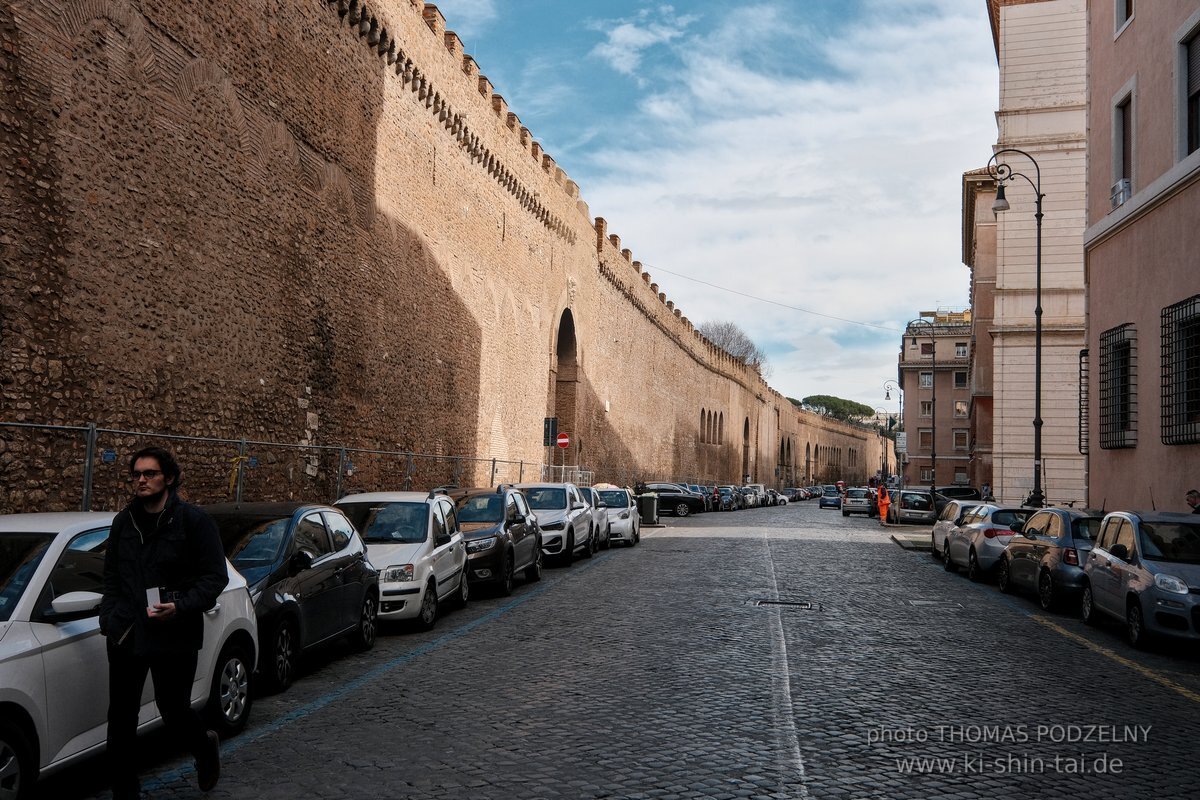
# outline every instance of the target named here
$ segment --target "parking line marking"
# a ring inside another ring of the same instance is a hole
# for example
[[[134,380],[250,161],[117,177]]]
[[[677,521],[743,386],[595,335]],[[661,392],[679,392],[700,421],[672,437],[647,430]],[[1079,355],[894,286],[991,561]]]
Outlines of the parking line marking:
[[[1195,692],[1152,669],[1125,657],[1074,632],[1068,630],[1050,620],[1035,614],[1029,614],[1031,618],[1039,623],[1080,644],[1126,667],[1196,703],[1200,703],[1200,693]]]
[[[1137,662],[1120,655],[1114,651],[1092,641],[1086,637],[1065,628],[1048,618],[1018,604],[1014,597],[990,591],[990,596],[1030,619],[1091,650],[1107,658],[1140,674],[1144,677],[1196,703],[1200,703],[1200,694],[1174,681],[1162,674]],[[931,563],[927,558],[916,557],[913,559],[927,565]],[[986,591],[987,587],[975,584],[970,584],[981,592]]]
[[[587,571],[607,559],[595,556],[585,564],[578,563],[560,577],[548,582],[544,580],[536,587],[483,615],[450,630],[440,636],[372,669],[356,678],[342,684],[336,689],[314,699],[305,705],[288,712],[262,727],[243,732],[220,746],[224,755],[235,752],[272,735],[289,725],[310,716],[375,680],[402,666],[455,640],[479,627],[500,617],[517,607],[539,596],[569,577]],[[194,771],[193,766],[175,768],[158,774],[143,782],[142,791],[150,792],[182,779]]]

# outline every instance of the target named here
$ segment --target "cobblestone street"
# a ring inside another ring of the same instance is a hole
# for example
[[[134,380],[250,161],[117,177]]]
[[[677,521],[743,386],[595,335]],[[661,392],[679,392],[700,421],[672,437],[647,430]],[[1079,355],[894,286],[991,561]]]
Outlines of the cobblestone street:
[[[284,694],[257,698],[248,730],[223,745],[223,776],[212,798],[694,798],[1172,797],[1192,794],[1198,778],[1191,732],[1200,699],[1197,653],[1165,645],[1146,653],[1127,648],[1116,629],[1088,629],[1068,614],[1044,615],[1033,602],[947,573],[927,554],[901,549],[875,521],[819,510],[814,503],[665,520],[665,527],[646,531],[637,548],[604,551],[571,567],[548,570],[541,584],[519,585],[512,598],[475,597],[466,610],[445,614],[431,634],[387,629],[369,654],[320,659]],[[146,742],[145,788],[156,798],[197,797],[191,764]],[[45,782],[43,798],[107,797],[95,760]]]

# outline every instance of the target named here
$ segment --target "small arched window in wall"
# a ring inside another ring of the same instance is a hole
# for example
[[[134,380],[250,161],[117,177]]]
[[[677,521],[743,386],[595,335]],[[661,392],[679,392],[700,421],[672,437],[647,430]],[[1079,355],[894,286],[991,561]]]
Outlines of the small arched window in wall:
[[[717,444],[723,443],[724,439],[723,420],[723,412],[720,412],[718,416]]]
[[[706,443],[706,412],[702,407],[700,414],[699,434],[701,443]]]

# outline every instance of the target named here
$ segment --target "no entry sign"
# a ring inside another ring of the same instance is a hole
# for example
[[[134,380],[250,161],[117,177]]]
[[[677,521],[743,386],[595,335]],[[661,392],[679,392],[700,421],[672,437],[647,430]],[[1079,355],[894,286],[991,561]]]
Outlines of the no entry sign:
[[[569,445],[569,436],[565,433],[559,433],[556,440],[557,446],[561,448],[567,448]]]

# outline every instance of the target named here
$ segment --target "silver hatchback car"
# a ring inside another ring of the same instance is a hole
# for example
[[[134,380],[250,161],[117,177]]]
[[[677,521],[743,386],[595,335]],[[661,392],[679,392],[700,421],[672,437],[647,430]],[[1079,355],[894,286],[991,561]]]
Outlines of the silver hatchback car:
[[[1190,640],[1200,640],[1200,518],[1192,514],[1161,512],[1113,512],[1106,515],[1101,525],[1099,536],[1085,563],[1080,610],[1085,623],[1096,624],[1102,614],[1124,621],[1127,640],[1135,647],[1142,647],[1154,636],[1161,635]]]

